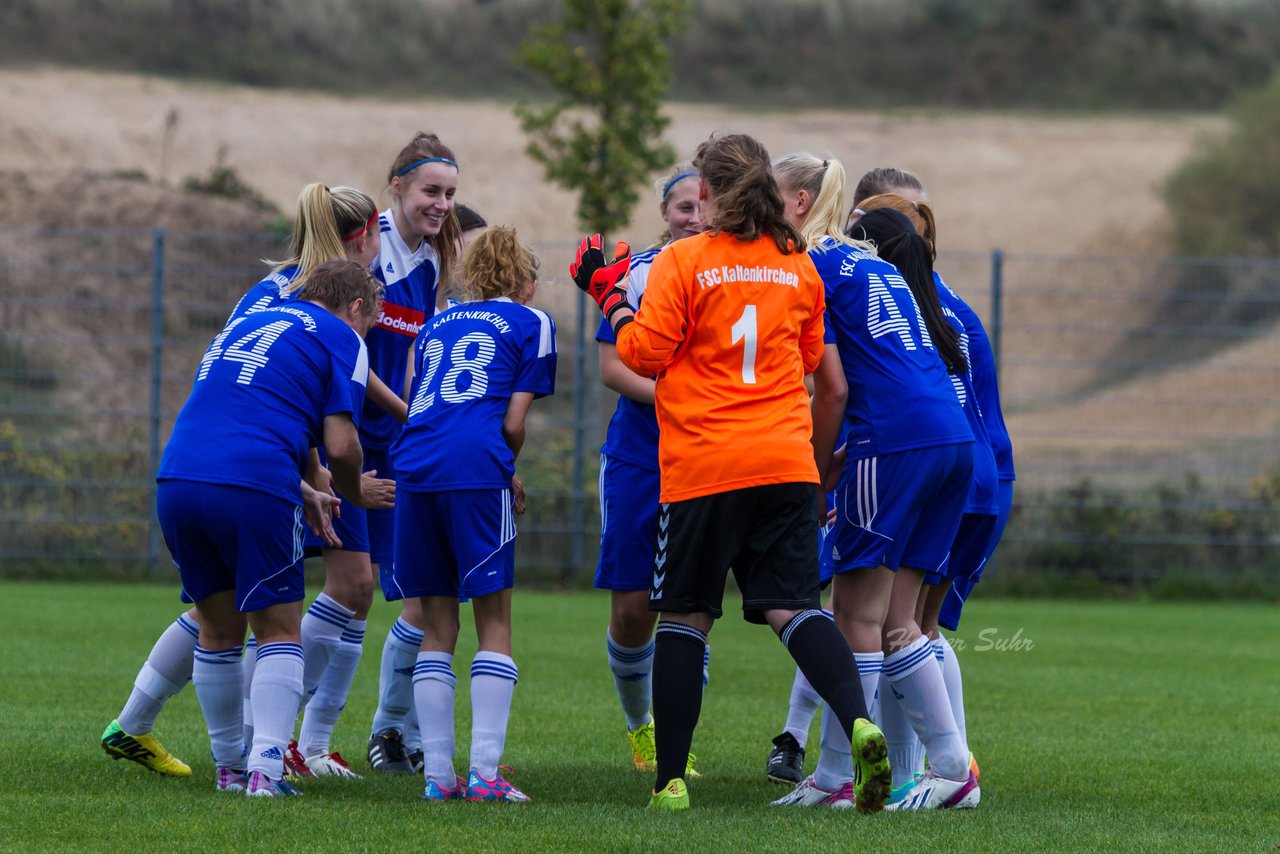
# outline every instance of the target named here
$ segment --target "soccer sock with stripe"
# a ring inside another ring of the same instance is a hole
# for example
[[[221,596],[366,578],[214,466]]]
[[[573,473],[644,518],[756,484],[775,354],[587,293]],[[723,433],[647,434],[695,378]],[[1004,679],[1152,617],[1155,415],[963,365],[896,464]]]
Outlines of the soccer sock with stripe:
[[[880,716],[880,684],[883,667],[884,656],[883,652],[878,651],[873,653],[859,652],[854,652],[854,657],[858,670],[868,714],[868,719],[874,722],[878,721]]]
[[[794,678],[789,701],[788,713],[784,731],[792,735],[802,749],[806,747],[809,730],[821,700],[808,681],[801,670],[797,667]]]
[[[963,682],[959,662],[954,650],[944,636],[932,640],[935,657],[939,662],[955,722],[961,738],[967,746],[967,731],[964,705]]]
[[[497,768],[504,748],[513,693],[518,680],[518,671],[511,657],[501,653],[481,650],[476,653],[471,668],[472,732],[470,766],[482,779],[489,781],[496,779],[498,772]],[[424,733],[427,718],[423,716]]]
[[[417,656],[423,640],[423,632],[417,629],[400,617],[393,625],[384,644],[380,669],[379,692],[379,703],[373,719],[372,732],[377,735],[387,729],[395,729],[403,734],[404,719],[411,710],[413,694],[412,678]]]
[[[780,638],[813,688],[835,713],[846,735],[851,734],[854,720],[868,716],[866,704],[853,655],[844,636],[827,614],[820,610],[813,609],[799,612],[781,629]]]
[[[257,659],[257,645],[255,636],[251,633],[245,643],[242,669],[243,673],[242,690],[243,749],[246,753],[253,740],[253,724],[252,707],[250,701],[252,681]]]
[[[659,791],[673,779],[684,777],[693,734],[700,715],[703,686],[703,663],[707,636],[695,627],[661,619],[656,628],[653,679],[653,718],[655,729],[657,776],[654,791]]]
[[[200,626],[184,613],[168,627],[157,640],[137,676],[130,696],[116,720],[123,731],[131,735],[143,735],[152,731],[156,717],[169,699],[180,691],[191,678],[193,673],[194,654]]]
[[[343,632],[356,614],[323,592],[314,600],[301,620],[301,644],[304,651],[303,704],[307,705],[316,692],[333,654],[340,645]]]
[[[928,754],[930,769],[938,775],[951,780],[965,780],[968,773],[968,752],[957,728],[941,671],[928,638],[921,636],[902,649],[885,657],[884,673],[907,717]]]
[[[254,716],[254,740],[248,756],[247,771],[263,771],[271,780],[280,780],[283,776],[283,751],[291,739],[301,700],[304,658],[301,644],[289,642],[259,643],[250,699]]]
[[[879,724],[886,739],[893,776],[892,785],[897,788],[913,780],[916,773],[923,773],[924,748],[914,730],[888,677],[882,674],[880,714]]]
[[[363,639],[367,621],[351,619],[341,637],[341,641],[330,657],[329,664],[321,678],[315,694],[306,708],[299,737],[299,749],[306,758],[331,752],[331,736],[346,702],[355,673],[362,655]]]
[[[615,687],[629,730],[635,730],[651,721],[650,708],[652,697],[652,673],[654,654],[654,644],[652,640],[642,647],[626,647],[616,643],[607,630],[606,634],[608,665],[614,679]]]
[[[216,765],[237,768],[243,765],[242,715],[243,649],[238,646],[230,649],[217,651],[204,649],[197,645],[194,650],[193,679],[196,694],[208,728],[212,757]]]
[[[850,738],[841,725],[838,716],[833,713],[829,707],[824,707],[820,731],[821,752],[814,774],[814,782],[821,788],[827,791],[834,791],[853,779],[854,773]]]
[[[435,781],[440,788],[447,791],[456,787],[453,759],[455,747],[455,728],[454,715],[456,676],[452,668],[453,654],[441,652],[419,652],[413,676],[414,702],[419,718],[418,731],[431,734],[422,744],[424,759],[424,782]]]

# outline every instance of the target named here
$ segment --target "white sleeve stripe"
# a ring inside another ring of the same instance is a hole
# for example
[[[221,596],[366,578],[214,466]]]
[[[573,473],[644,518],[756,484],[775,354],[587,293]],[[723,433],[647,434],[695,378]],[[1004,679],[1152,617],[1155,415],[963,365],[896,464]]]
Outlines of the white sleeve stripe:
[[[537,357],[541,358],[556,352],[551,319],[546,313],[539,309],[529,308],[530,311],[536,315],[540,322],[539,343]]]

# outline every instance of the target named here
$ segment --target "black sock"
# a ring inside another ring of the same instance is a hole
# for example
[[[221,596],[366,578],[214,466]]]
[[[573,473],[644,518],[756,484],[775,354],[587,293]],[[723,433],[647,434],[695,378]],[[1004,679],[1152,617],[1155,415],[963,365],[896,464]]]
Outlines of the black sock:
[[[699,718],[702,698],[703,657],[706,646],[706,635],[694,627],[661,620],[656,628],[652,683],[657,766],[657,781],[653,791],[661,790],[672,779],[684,777],[692,736]]]
[[[869,716],[855,660],[844,636],[826,614],[817,610],[807,610],[798,614],[788,622],[780,634],[781,639],[802,672],[815,690],[837,716],[846,733],[852,735],[852,727],[856,718]]]

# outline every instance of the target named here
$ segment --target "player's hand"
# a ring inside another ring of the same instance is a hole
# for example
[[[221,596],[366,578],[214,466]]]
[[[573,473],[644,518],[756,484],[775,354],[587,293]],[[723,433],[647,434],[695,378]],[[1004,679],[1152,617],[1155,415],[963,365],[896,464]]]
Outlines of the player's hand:
[[[312,533],[322,538],[328,547],[339,548],[343,545],[332,525],[332,518],[337,515],[337,510],[341,500],[331,493],[318,491],[304,481],[302,487],[304,517]]]
[[[526,493],[521,479],[517,474],[513,474],[512,481],[512,489],[514,500],[513,506],[514,512],[518,515],[524,515],[526,507]]]
[[[830,492],[836,489],[840,482],[847,457],[847,445],[843,445],[834,452],[826,479],[823,485],[823,492]]]
[[[614,311],[628,306],[624,282],[629,272],[630,262],[630,246],[624,242],[617,242],[612,260],[608,260],[603,249],[603,236],[596,233],[583,238],[578,248],[574,262],[570,265],[569,272],[577,287],[586,293],[595,301],[610,322]]]
[[[361,499],[355,503],[366,509],[389,509],[394,507],[396,487],[394,480],[376,478],[377,470],[371,470],[363,473],[361,479]]]

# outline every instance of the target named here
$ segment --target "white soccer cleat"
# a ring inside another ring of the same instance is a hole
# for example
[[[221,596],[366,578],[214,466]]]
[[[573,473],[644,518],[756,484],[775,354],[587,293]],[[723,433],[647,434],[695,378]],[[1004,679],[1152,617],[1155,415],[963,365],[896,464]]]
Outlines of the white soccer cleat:
[[[360,779],[360,775],[353,771],[337,751],[305,758],[306,766],[315,777],[334,777],[354,779]]]
[[[929,771],[915,784],[914,788],[899,801],[886,805],[886,810],[911,810],[964,809],[976,807],[980,801],[980,788],[971,770],[964,781],[949,780]]]
[[[780,798],[771,802],[771,806],[829,807],[835,809],[851,809],[855,807],[855,802],[852,781],[848,781],[838,789],[834,791],[825,790],[817,785],[814,776],[810,775],[797,784],[792,791]]]

